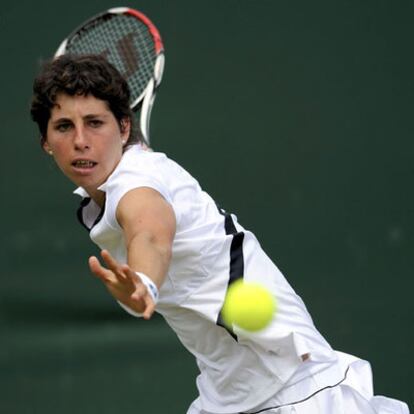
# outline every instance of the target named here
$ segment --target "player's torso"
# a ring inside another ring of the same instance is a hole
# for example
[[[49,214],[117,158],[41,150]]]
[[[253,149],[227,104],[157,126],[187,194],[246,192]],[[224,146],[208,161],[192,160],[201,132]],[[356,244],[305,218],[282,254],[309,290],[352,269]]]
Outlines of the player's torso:
[[[153,173],[160,190],[173,207],[177,220],[177,229],[172,248],[172,259],[165,282],[161,288],[157,309],[164,317],[190,352],[196,356],[202,372],[198,384],[201,393],[209,400],[224,403],[238,406],[241,396],[245,397],[244,406],[253,405],[266,395],[251,396],[251,390],[246,388],[252,384],[259,389],[271,388],[273,392],[282,386],[288,376],[297,368],[301,352],[305,353],[319,348],[327,352],[328,358],[331,350],[317,332],[303,304],[275,266],[264,253],[254,235],[238,224],[236,218],[224,213],[189,174],[175,163],[156,154],[145,154],[142,166],[149,174]],[[235,262],[243,264],[239,271],[244,274],[236,275],[267,283],[278,298],[280,306],[278,323],[272,326],[272,331],[252,339],[239,337],[237,341],[222,327],[216,323],[223,304],[230,277],[233,271],[232,266]],[[108,249],[119,262],[126,262],[127,257],[122,230],[114,220],[114,208],[109,191],[104,213],[90,232],[92,240],[102,248]],[[151,157],[156,158],[157,170],[152,172]],[[257,378],[253,383],[249,379],[253,370]],[[297,337],[292,337],[292,329],[300,333]],[[235,239],[239,239],[241,244],[235,248]]]

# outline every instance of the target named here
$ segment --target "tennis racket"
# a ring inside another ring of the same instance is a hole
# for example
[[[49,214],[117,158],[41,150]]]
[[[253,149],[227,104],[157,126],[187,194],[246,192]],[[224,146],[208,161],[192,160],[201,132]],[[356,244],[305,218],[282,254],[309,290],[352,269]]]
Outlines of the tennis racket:
[[[93,17],[85,22],[68,36],[60,45],[54,57],[69,53],[74,55],[97,54],[104,56],[110,63],[114,65],[127,81],[131,92],[131,109],[137,114],[140,110],[139,121],[139,126],[142,137],[148,146],[150,142],[149,126],[151,113],[157,90],[161,82],[164,68],[164,49],[161,37],[155,25],[142,13],[134,9],[123,7],[117,7],[108,10]]]

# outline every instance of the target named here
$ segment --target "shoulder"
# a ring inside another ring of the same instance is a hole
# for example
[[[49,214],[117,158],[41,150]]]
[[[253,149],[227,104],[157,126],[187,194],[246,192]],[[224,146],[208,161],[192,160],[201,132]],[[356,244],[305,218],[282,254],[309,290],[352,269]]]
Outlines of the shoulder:
[[[124,153],[119,164],[110,178],[126,170],[128,171],[131,170],[144,173],[161,168],[167,168],[171,161],[164,153],[145,150],[138,146],[139,145],[134,145],[127,149]]]
[[[106,193],[106,216],[108,221],[114,226],[118,227],[117,212],[120,201],[129,193],[137,194],[141,195],[140,199],[145,201],[148,195],[154,195],[154,192],[162,196],[169,204],[173,204],[173,196],[167,177],[172,174],[169,170],[170,161],[165,154],[156,152],[146,151],[136,146],[132,146],[123,155],[121,161],[113,172],[108,178],[105,184],[99,188]],[[125,204],[130,205],[131,200],[135,202],[135,197],[129,197],[124,200],[129,202]],[[133,190],[145,190],[143,191],[132,191]],[[146,197],[141,197],[144,193]]]
[[[163,177],[168,175],[169,161],[166,154],[147,151],[143,150],[137,146],[133,146],[124,153],[120,162],[113,172],[108,178],[105,184],[100,188],[107,193],[107,197],[111,197],[120,191],[124,191],[136,187],[142,187],[146,186],[154,189],[164,194],[165,185]]]

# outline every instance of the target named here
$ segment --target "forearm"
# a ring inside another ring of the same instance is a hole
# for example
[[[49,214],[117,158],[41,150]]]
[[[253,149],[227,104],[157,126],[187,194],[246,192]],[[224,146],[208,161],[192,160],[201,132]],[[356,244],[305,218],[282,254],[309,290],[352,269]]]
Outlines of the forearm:
[[[127,262],[126,266],[132,276],[132,283],[137,283],[137,287],[145,292],[141,294],[134,293],[119,300],[136,312],[146,306],[144,317],[149,316],[154,309],[156,300],[151,300],[149,288],[152,292],[154,287],[151,283],[160,289],[166,277],[170,264],[172,253],[172,246],[175,235],[176,227],[175,215],[171,205],[156,191],[150,188],[138,188],[128,192],[120,201],[117,208],[117,219],[123,230],[127,251]],[[141,277],[136,276],[136,272],[141,272]],[[142,274],[150,279],[146,281]]]
[[[129,240],[127,247],[127,251],[128,255],[127,260],[128,265],[135,271],[144,273],[160,288],[164,281],[170,264],[171,256],[171,244],[167,241],[160,240],[148,232],[141,232]]]

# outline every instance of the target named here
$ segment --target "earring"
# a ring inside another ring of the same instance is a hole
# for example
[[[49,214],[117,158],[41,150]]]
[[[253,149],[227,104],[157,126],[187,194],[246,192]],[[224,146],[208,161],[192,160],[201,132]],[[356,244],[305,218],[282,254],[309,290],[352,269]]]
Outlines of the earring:
[[[48,153],[49,155],[53,155],[53,151],[51,150],[49,150]]]

